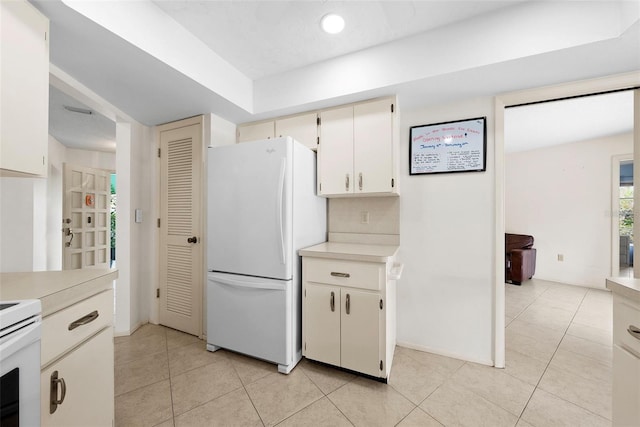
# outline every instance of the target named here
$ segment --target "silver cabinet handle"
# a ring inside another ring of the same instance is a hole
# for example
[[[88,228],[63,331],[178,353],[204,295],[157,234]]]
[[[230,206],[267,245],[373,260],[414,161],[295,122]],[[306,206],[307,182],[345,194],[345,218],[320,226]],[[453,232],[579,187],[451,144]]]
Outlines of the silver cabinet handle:
[[[346,294],[346,305],[345,303],[346,314],[349,315],[350,313],[350,295],[348,294]]]
[[[335,310],[335,294],[332,290],[330,297],[330,307],[332,312],[336,311]]]
[[[362,190],[363,188],[363,177],[362,173],[359,173],[359,190]]]
[[[349,187],[350,183],[349,174],[346,174],[345,179],[345,185],[346,191],[349,191]]]
[[[331,276],[335,277],[348,278],[350,277],[350,274],[348,273],[334,272],[330,272]]]
[[[640,340],[640,328],[637,327],[633,325],[629,325],[627,331],[630,335],[639,340]]]
[[[69,324],[68,329],[70,331],[80,326],[86,325],[87,324],[95,320],[99,317],[99,314],[97,310],[96,310],[80,318]]]
[[[50,414],[53,414],[57,409],[58,405],[62,404],[65,398],[66,394],[66,384],[64,378],[58,378],[58,371],[54,371],[51,375],[50,380]],[[60,397],[58,400],[58,385],[60,385]]]

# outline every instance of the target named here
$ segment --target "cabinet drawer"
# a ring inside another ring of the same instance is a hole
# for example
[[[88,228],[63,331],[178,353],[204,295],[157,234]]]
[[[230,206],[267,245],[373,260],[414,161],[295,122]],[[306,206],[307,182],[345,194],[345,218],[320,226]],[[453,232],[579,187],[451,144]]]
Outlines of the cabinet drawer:
[[[305,264],[303,269],[306,281],[320,283],[330,284],[365,289],[379,290],[386,279],[386,264],[348,261],[331,259],[323,259],[304,257]]]
[[[628,300],[619,298],[614,294],[614,305],[613,309],[614,313],[613,325],[614,343],[626,348],[640,355],[640,333],[632,334],[628,330],[640,330],[640,307]]]
[[[44,366],[64,353],[107,326],[111,326],[113,322],[113,309],[114,305],[113,290],[108,290],[64,309],[44,318],[42,325],[41,354],[41,366]]]

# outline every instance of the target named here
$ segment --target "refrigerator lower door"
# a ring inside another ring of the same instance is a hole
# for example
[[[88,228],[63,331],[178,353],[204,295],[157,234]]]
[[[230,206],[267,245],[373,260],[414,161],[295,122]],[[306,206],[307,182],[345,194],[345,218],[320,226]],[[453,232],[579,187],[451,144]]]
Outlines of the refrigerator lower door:
[[[223,348],[272,362],[277,363],[279,372],[289,373],[300,359],[299,352],[295,352],[292,333],[292,281],[277,280],[222,273],[208,273],[207,288],[207,348],[211,351]]]

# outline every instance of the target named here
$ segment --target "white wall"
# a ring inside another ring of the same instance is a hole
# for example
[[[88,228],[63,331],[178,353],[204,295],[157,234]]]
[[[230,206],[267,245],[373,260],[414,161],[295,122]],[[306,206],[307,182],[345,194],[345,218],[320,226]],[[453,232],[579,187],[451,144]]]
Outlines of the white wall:
[[[155,256],[157,244],[157,230],[155,220],[157,216],[154,212],[154,189],[158,182],[155,175],[156,163],[154,134],[151,128],[136,123],[131,126],[131,133],[129,185],[130,189],[128,206],[128,214],[131,259],[130,264],[130,321],[128,330],[131,332],[141,325],[149,321],[151,302],[155,295],[156,282],[152,279],[156,276],[157,264]],[[142,213],[142,222],[136,224],[134,213],[136,209],[140,209]],[[117,262],[121,259],[116,255]],[[126,180],[122,185],[127,185]]]
[[[67,148],[54,138],[49,135],[48,148],[48,152],[49,166],[47,180],[47,235],[46,239],[47,247],[47,270],[61,270],[63,263],[63,253],[62,249],[63,241],[62,227],[63,207],[62,197],[63,193],[63,165]]]
[[[416,110],[402,110],[401,123],[401,179],[400,212],[401,244],[399,259],[405,266],[402,278],[398,283],[398,343],[409,347],[492,365],[493,342],[492,337],[494,289],[495,180],[493,141],[493,98],[486,97],[458,103]],[[409,126],[471,118],[487,116],[487,172],[409,176],[408,169]]]
[[[76,165],[113,170],[115,166],[115,154],[108,153],[69,149],[49,135],[48,147],[49,157],[48,177],[44,178],[0,178],[1,211],[0,216],[0,272],[60,270],[62,266],[62,196],[63,166],[64,162]]]
[[[35,199],[40,192],[37,188],[46,182],[42,178],[17,178],[1,177],[0,183],[0,272],[18,272],[44,270],[47,265],[38,265],[39,255],[34,244],[36,238],[35,231],[41,229],[41,225],[33,223],[37,217],[35,210],[36,204]]]
[[[605,288],[605,278],[611,275],[611,214],[612,184],[611,179],[612,155],[633,154],[633,139],[631,134],[560,145],[548,148],[506,154],[505,173],[505,204],[506,232],[533,235],[537,252],[535,278],[599,288]],[[564,255],[564,262],[557,261],[557,254]]]

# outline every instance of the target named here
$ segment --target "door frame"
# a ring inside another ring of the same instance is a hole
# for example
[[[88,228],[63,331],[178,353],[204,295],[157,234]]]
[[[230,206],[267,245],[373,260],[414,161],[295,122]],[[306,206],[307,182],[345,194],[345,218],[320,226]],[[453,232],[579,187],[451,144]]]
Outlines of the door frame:
[[[620,247],[619,222],[619,196],[620,174],[620,164],[624,161],[633,161],[634,157],[633,153],[629,154],[616,155],[612,156],[611,179],[611,264],[611,276],[619,276],[620,271],[619,264]]]
[[[207,175],[206,162],[206,151],[210,139],[206,129],[210,122],[205,114],[155,126],[155,146],[159,153],[161,148],[161,133],[168,130],[172,130],[199,124],[201,133],[200,156],[201,165],[200,184],[202,200],[198,227],[201,231],[201,235],[197,236],[199,240],[198,245],[201,249],[200,260],[201,268],[199,290],[201,302],[199,312],[200,321],[198,327],[197,336],[202,339],[205,337],[206,309],[206,260],[207,248],[206,207],[207,201],[206,196],[207,192],[206,179]],[[157,286],[154,287],[155,298],[154,309],[150,319],[152,323],[160,324],[160,316],[161,300],[157,293],[160,288],[160,281],[163,277],[162,270],[162,247],[164,239],[161,233],[162,228],[158,224],[156,228],[157,244],[155,250]],[[156,169],[158,173],[156,188],[157,193],[156,202],[157,221],[166,224],[166,218],[162,218],[162,201],[163,197],[162,190],[162,158],[158,155],[156,159]]]
[[[66,218],[71,222],[71,215],[69,211],[72,209],[70,195],[67,190],[69,176],[67,176],[70,170],[80,170],[83,175],[88,171],[95,173],[95,175],[102,174],[106,177],[106,185],[108,189],[101,191],[106,191],[107,216],[106,220],[109,226],[106,226],[107,232],[106,238],[108,242],[107,249],[110,249],[110,238],[111,234],[110,217],[110,197],[111,193],[110,188],[110,178],[112,171],[109,169],[97,168],[72,164],[63,161],[62,196],[62,230],[63,234],[62,241],[62,270],[69,269],[70,260],[67,258],[70,254],[71,248],[67,249],[67,243],[73,241],[76,233],[70,232],[71,240],[67,241],[66,237],[65,230],[75,228],[72,223],[65,223]],[[85,256],[84,246],[86,233],[90,233],[84,222],[84,215],[88,201],[81,200],[82,208],[81,218],[80,235],[75,239],[82,239],[80,250],[82,254],[81,265],[81,269],[88,268],[109,268],[110,264],[110,250],[107,250],[106,257],[106,266],[102,265],[84,266],[85,262]],[[97,231],[98,217],[94,214],[94,222],[93,231],[96,235],[93,239],[97,239]],[[80,188],[83,194],[92,190],[96,193],[102,190],[92,189],[86,189],[82,183]],[[98,199],[97,194],[94,194],[93,204],[98,204]],[[94,247],[99,246],[94,243]]]
[[[586,95],[604,92],[635,88],[634,119],[634,176],[636,171],[640,172],[640,89],[640,73],[631,72],[611,76],[513,92],[497,95],[494,99],[494,140],[495,182],[495,213],[494,258],[495,280],[493,291],[493,354],[494,366],[498,368],[505,368],[505,309],[504,256],[505,211],[505,194],[504,189],[505,183],[504,116],[505,107]],[[640,220],[634,223],[634,235],[640,231]],[[640,272],[640,265],[634,264],[634,271]]]

